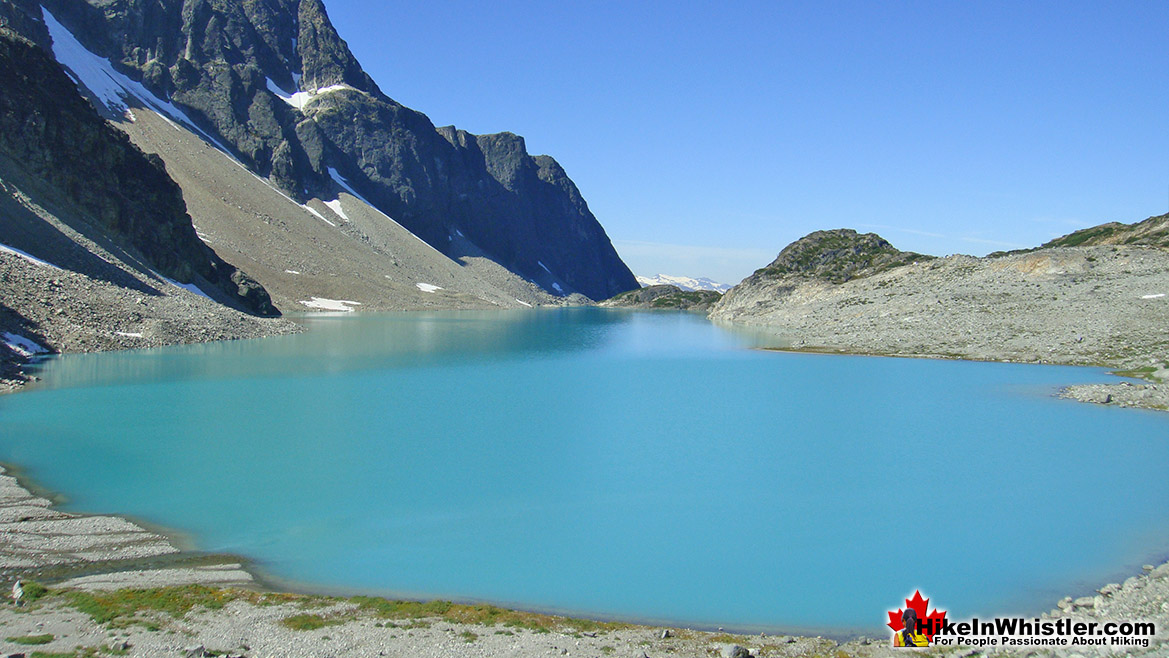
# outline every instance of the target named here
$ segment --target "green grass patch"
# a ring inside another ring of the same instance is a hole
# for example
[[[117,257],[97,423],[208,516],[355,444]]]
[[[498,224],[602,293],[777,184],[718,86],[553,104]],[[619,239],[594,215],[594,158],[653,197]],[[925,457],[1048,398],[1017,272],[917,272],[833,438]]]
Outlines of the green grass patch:
[[[123,626],[133,623],[146,623],[136,617],[141,612],[158,612],[167,614],[177,619],[182,617],[195,608],[220,609],[229,601],[241,597],[242,593],[230,590],[224,590],[198,585],[144,589],[126,589],[107,592],[85,592],[75,591],[62,593],[64,601],[81,612],[90,616],[95,623]]]
[[[462,631],[459,635],[465,643],[472,643],[476,641],[479,637],[476,633],[469,631]]]
[[[455,605],[447,601],[432,601],[426,602],[404,601],[393,601],[377,597],[357,596],[348,600],[358,606],[360,610],[370,612],[383,619],[415,619],[437,617],[442,617]]]
[[[1131,378],[1142,379],[1155,383],[1161,383],[1152,375],[1159,369],[1154,366],[1145,366],[1126,370],[1118,370],[1111,373],[1118,376]]]
[[[56,637],[51,634],[42,634],[40,635],[14,636],[7,637],[6,641],[22,645],[43,645],[52,642]]]
[[[23,601],[26,603],[31,603],[43,597],[48,593],[48,589],[44,586],[34,581],[27,581],[22,583],[23,595]]]
[[[736,644],[744,644],[743,638],[731,635],[726,633],[714,635],[707,637],[707,643]]]
[[[298,614],[282,619],[280,623],[286,627],[295,630],[309,631],[331,626],[343,624],[343,620],[336,618],[330,618],[315,614],[309,614]]]
[[[628,627],[624,624],[556,617],[542,614],[509,610],[486,604],[458,604],[447,601],[416,602],[412,601],[394,601],[376,597],[359,596],[350,598],[349,602],[356,604],[360,610],[384,619],[405,620],[417,620],[435,618],[451,623],[519,628],[545,633],[554,629],[572,631],[604,631]]]

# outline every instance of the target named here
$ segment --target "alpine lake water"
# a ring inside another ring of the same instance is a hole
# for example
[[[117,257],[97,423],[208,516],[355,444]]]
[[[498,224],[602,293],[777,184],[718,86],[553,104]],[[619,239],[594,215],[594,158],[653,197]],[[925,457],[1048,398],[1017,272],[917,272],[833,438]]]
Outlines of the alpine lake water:
[[[1054,398],[1061,384],[1114,380],[1100,369],[786,353],[749,348],[779,344],[777,336],[716,327],[695,314],[576,309],[306,317],[309,332],[289,337],[53,358],[41,365],[42,383],[0,400],[0,460],[20,465],[32,480],[67,497],[68,510],[129,515],[188,535],[200,550],[241,554],[278,581],[326,592],[480,601],[584,616],[756,631],[875,633],[917,588],[953,618],[1041,613],[1064,595],[1081,595],[1166,557],[1169,542],[1169,414],[1107,408]]]

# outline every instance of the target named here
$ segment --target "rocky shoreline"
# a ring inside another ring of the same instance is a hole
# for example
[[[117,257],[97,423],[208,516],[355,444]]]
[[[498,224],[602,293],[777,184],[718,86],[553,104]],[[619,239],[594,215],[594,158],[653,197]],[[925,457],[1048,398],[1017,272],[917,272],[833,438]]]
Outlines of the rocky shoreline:
[[[148,269],[134,267],[116,257],[113,246],[99,244],[66,224],[44,224],[31,227],[27,241],[62,240],[58,263],[49,263],[20,252],[0,249],[0,393],[13,390],[30,380],[23,367],[43,354],[88,352],[145,348],[187,343],[256,338],[300,332],[300,326],[286,319],[258,317],[229,308],[188,287],[183,287]],[[31,199],[22,197],[28,212],[42,212]]]
[[[1126,408],[1140,408],[1169,411],[1169,386],[1162,384],[1135,384],[1127,382],[1114,384],[1094,384],[1074,385],[1063,388],[1060,392],[1061,397],[1094,404],[1111,405]]]
[[[1169,251],[1158,247],[1120,245],[1050,248],[992,258],[953,256],[912,263],[839,283],[787,272],[771,276],[763,269],[726,294],[709,315],[716,322],[771,327],[788,340],[787,350],[1107,367],[1151,382],[1140,389],[1124,383],[1067,389],[1065,396],[1084,401],[1157,409],[1169,409],[1169,390],[1161,383],[1169,378],[1169,343],[1162,329],[1169,317]]]

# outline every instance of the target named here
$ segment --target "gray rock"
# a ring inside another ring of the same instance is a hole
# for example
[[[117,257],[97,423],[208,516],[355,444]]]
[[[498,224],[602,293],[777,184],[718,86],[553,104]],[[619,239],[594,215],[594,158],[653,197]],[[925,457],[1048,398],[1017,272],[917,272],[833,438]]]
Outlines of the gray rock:
[[[721,647],[720,652],[723,658],[751,658],[751,654],[749,650],[739,645],[728,644]]]

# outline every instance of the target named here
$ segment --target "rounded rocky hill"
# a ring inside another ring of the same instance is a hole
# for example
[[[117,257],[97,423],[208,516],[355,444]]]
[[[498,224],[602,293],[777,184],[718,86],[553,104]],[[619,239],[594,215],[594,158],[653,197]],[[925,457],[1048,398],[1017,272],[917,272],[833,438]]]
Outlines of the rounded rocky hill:
[[[785,247],[772,263],[754,274],[765,279],[786,275],[795,275],[838,283],[875,274],[914,262],[930,260],[935,257],[899,250],[886,240],[875,233],[859,234],[853,229],[833,229],[814,232]]]

